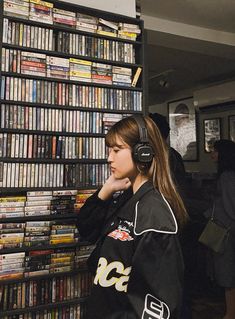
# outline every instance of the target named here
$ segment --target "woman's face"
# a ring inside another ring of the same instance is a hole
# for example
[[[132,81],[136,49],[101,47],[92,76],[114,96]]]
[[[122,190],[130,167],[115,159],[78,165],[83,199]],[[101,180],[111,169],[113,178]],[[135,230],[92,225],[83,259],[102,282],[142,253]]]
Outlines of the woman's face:
[[[115,146],[109,148],[109,152],[108,161],[110,164],[112,173],[116,179],[120,179],[128,177],[131,181],[132,180],[137,176],[138,172],[135,164],[132,158],[132,153],[131,148],[127,144],[123,142],[121,138],[117,137],[116,144]]]

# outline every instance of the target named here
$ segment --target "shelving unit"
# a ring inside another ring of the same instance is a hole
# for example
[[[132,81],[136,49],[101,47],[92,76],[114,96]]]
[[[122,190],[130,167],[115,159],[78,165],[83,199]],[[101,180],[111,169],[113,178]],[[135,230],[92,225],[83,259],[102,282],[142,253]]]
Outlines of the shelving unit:
[[[143,112],[143,24],[141,20],[54,0],[46,2],[39,0],[3,0],[0,5],[0,13],[2,24],[0,29],[1,71],[0,152],[0,317],[6,319],[62,318],[86,319],[86,298],[90,292],[92,279],[85,266],[85,261],[91,249],[86,243],[81,243],[76,230],[76,192],[94,189],[103,184],[108,175],[107,152],[104,143],[104,137],[110,126],[124,116]],[[59,241],[62,236],[57,229],[69,229],[66,238],[73,238],[67,242]],[[7,230],[15,240],[15,244],[6,238]],[[18,275],[14,275],[14,265],[18,261]],[[63,258],[62,262],[53,264],[52,259]],[[66,206],[65,212],[61,213],[62,205]],[[41,260],[49,258],[48,265]],[[37,244],[33,244],[29,241],[39,240]],[[47,273],[35,272],[48,269]],[[39,227],[45,228],[39,235]],[[135,76],[138,71],[142,71],[139,77]],[[34,207],[41,204],[41,210]],[[5,263],[4,259],[10,260],[9,264]],[[41,253],[43,257],[34,257]],[[70,264],[64,261],[70,258]],[[57,233],[60,237],[57,244]],[[15,204],[23,200],[23,204]]]

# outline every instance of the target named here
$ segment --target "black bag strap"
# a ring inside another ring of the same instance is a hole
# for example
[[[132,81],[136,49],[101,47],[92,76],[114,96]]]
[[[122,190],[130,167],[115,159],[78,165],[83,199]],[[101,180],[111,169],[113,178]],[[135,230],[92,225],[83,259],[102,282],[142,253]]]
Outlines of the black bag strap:
[[[213,222],[214,218],[215,206],[215,202],[213,202],[212,213],[211,214],[211,218],[210,218]]]

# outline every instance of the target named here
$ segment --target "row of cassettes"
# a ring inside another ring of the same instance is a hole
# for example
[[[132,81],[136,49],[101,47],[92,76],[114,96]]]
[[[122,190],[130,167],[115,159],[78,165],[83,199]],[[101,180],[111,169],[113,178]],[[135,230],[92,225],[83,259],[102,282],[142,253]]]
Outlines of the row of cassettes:
[[[80,133],[84,133],[103,134],[103,126],[102,124],[104,113],[96,112],[91,112],[76,110],[70,110],[49,108],[14,105],[2,104],[1,107],[1,128],[16,129],[35,130],[40,131],[61,132]]]
[[[142,111],[142,92],[119,89],[104,88],[55,82],[32,79],[25,79],[14,77],[8,77],[2,76],[1,87],[1,99],[34,103],[58,105],[89,108],[97,108],[117,110],[125,110]]]
[[[121,42],[100,38],[61,31],[53,33],[53,30],[41,27],[28,25],[22,23],[11,21],[4,17],[3,30],[3,43],[11,44],[20,46],[33,48],[42,50],[46,50],[62,52],[68,54],[85,56],[108,60],[129,63],[135,63],[135,50],[133,44]]]
[[[22,163],[8,163],[0,162],[0,187],[6,187],[13,188],[20,187],[35,188],[49,187],[47,188],[56,187],[74,187],[78,188],[85,187],[94,187],[103,185],[109,174],[108,164],[56,164]]]
[[[92,284],[92,276],[88,273],[83,272],[75,275],[57,277],[55,278],[43,279],[39,281],[35,280],[31,280],[26,282],[22,282],[14,284],[8,284],[0,287],[2,291],[2,295],[0,309],[4,311],[16,309],[21,309],[43,305],[49,303],[53,303],[67,301],[76,298],[80,298],[88,296],[90,292]]]
[[[76,212],[78,212],[83,205],[86,199],[92,195],[95,191],[95,189],[78,190],[54,191],[33,191],[27,192],[27,196],[12,196],[0,197],[0,214],[4,213],[8,217],[9,213],[13,213],[17,212],[21,215],[18,217],[25,216],[56,215],[67,215]],[[0,234],[12,233],[16,233],[18,228],[20,233],[24,233],[25,223],[17,224],[9,223],[5,223],[0,225]],[[46,225],[42,225],[34,224],[29,226],[48,226],[53,225],[53,234],[62,233],[66,232],[67,226],[60,226],[54,222],[46,222]],[[75,231],[70,229],[70,232],[75,233]],[[76,227],[72,227],[73,229]]]
[[[86,305],[87,304],[84,303],[80,304],[68,306],[65,306],[61,308],[58,308],[46,310],[37,311],[24,313],[22,314],[18,314],[2,316],[3,319],[55,319],[85,319],[86,317]]]
[[[27,222],[25,227],[24,232],[20,232],[16,229],[12,229],[16,232],[6,233],[0,234],[0,249],[10,248],[33,247],[42,247],[50,245],[71,244],[78,242],[79,235],[75,224],[59,224],[51,226],[31,226],[31,222]],[[45,211],[45,213],[50,214],[50,207],[48,204],[47,206],[25,207],[17,208],[13,208],[10,212],[0,213],[0,215],[8,216],[9,215],[14,215],[17,217],[23,217],[27,212],[31,213],[35,213],[35,209],[37,208],[36,213],[42,215]],[[31,268],[30,265],[25,265],[28,271],[39,270],[43,270],[46,274],[50,272],[59,272],[62,265],[55,266],[54,264],[51,268],[49,264],[45,264],[40,266],[42,268],[36,268],[40,265]],[[69,262],[63,265],[63,271],[68,271],[72,270],[74,265]],[[24,270],[24,265],[21,263],[19,263],[14,270],[16,269],[23,272]],[[0,275],[8,274],[8,272],[13,270],[5,269],[0,270]],[[61,230],[61,226],[63,227]]]
[[[113,66],[109,64],[91,62],[91,61],[72,58],[62,58],[39,53],[30,52],[13,49],[2,48],[2,54],[1,67],[2,71],[7,72],[21,73],[21,74],[46,77],[86,82],[99,83],[131,87],[132,83],[132,68]]]
[[[64,32],[58,32],[58,39],[56,45],[57,51],[62,52],[66,54],[79,55],[95,58],[103,59],[113,61],[128,63],[135,63],[135,53],[133,44],[121,42],[100,38],[95,38],[90,36],[86,36],[72,33]]]
[[[83,245],[85,246],[80,246],[80,249],[76,248],[76,249],[67,248],[61,249],[38,250],[34,251],[34,250],[28,252],[12,253],[0,255],[0,280],[6,280],[27,278],[31,278],[39,276],[46,275],[53,273],[60,273],[69,272],[76,269],[80,269],[86,267],[86,261],[89,256],[91,251],[93,250],[93,246],[87,246]],[[44,226],[27,226],[24,228],[4,228],[0,231],[9,231],[13,229],[17,230],[20,235],[20,231],[25,231],[30,228],[30,229],[34,229],[41,228]],[[0,225],[10,225],[10,227],[17,227],[16,223],[6,223]],[[62,225],[64,227],[57,230],[64,230],[66,225]],[[41,222],[36,222],[39,224]],[[55,225],[59,227],[60,225]]]
[[[24,158],[47,159],[106,159],[108,155],[106,146],[105,145],[105,141],[103,137],[81,137],[63,136],[22,134],[0,133],[0,157],[15,158]]]
[[[11,21],[5,17],[3,20],[3,43],[4,43],[26,47],[34,48],[44,50],[56,50],[53,46],[54,41],[53,40],[53,30],[51,29],[28,25],[22,23]]]
[[[78,212],[84,203],[84,199],[89,197],[96,190],[86,190],[86,192],[78,194],[77,197],[68,195],[54,196],[27,196],[27,201],[25,197],[20,200],[15,201],[16,197],[0,197],[0,208],[1,218],[6,218],[32,216],[37,216],[62,215],[66,215],[67,217],[71,214]],[[0,224],[0,234],[17,233],[17,229],[20,228],[20,233],[24,233],[24,224],[15,224],[9,223],[11,224]],[[61,227],[61,225],[57,231],[58,225],[53,227],[53,234],[66,233],[68,226]],[[70,226],[70,233],[75,233],[74,228]],[[42,233],[42,235],[48,235],[48,231],[47,229],[46,234]],[[49,224],[45,226],[50,226],[50,222]]]
[[[20,18],[32,20],[37,22],[64,26],[79,30],[115,37],[118,37],[135,41],[140,33],[141,35],[141,30],[138,24],[112,21],[82,13],[56,8],[53,3],[37,0],[38,1],[20,0],[5,0],[3,9],[5,15],[20,17]]]
[[[33,202],[25,202],[25,206],[21,206],[17,205],[12,207],[0,207],[0,218],[8,218],[23,217],[38,216],[61,215],[68,215],[74,213],[74,204],[72,204],[72,200],[68,203],[54,205],[50,200],[43,200],[45,201]],[[9,239],[9,244],[11,241],[11,237],[14,237],[14,235],[8,236],[3,235],[8,232],[6,231],[2,232],[0,229],[0,238],[5,240],[0,243],[8,243],[7,236]],[[22,243],[24,240],[24,233],[25,232],[21,231],[19,236],[19,243]],[[78,232],[73,231],[74,227],[70,226],[70,233],[75,234]],[[46,235],[50,235],[49,229],[47,229],[45,235],[44,233],[40,234],[43,236]],[[15,234],[14,229],[12,229],[11,233]],[[52,232],[56,234],[58,232]],[[4,248],[10,248],[10,244],[9,247]],[[25,234],[28,235],[28,233]],[[67,228],[69,227],[64,227]]]

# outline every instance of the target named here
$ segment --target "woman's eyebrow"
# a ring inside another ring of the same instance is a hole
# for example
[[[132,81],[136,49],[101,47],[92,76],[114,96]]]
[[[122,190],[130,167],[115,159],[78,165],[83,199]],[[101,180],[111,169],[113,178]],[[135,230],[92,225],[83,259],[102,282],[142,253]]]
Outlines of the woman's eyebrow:
[[[111,148],[115,148],[116,147],[122,149],[127,147],[123,144],[115,144],[109,147]]]

